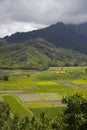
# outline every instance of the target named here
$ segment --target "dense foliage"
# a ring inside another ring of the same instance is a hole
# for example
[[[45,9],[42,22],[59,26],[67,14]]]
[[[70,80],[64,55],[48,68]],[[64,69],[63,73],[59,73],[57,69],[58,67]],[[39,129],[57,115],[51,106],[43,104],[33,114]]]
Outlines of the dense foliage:
[[[63,114],[59,117],[59,116],[55,119],[53,119],[49,118],[47,114],[46,114],[44,110],[40,113],[39,118],[34,117],[36,116],[28,117],[30,116],[20,117],[20,116],[16,114],[12,115],[10,114],[10,110],[9,106],[5,103],[4,102],[0,102],[0,130],[86,130],[87,128],[87,99],[83,98],[84,97],[79,94],[76,94],[65,98],[62,100],[67,106],[64,110]]]
[[[75,94],[77,95],[74,95],[67,97],[63,99],[63,104],[64,102],[67,106],[67,107],[64,112],[63,115],[64,130],[86,130],[87,128],[87,99],[83,98],[80,94]]]
[[[76,51],[75,51],[68,49],[61,48],[57,48],[52,44],[43,39],[39,38],[32,40],[24,42],[25,43],[7,43],[6,41],[2,40],[1,39],[0,48],[0,68],[17,69],[29,69],[44,70],[48,69],[51,65],[51,67],[56,66],[83,66],[87,65],[87,55],[82,54]]]
[[[52,125],[50,118],[48,118],[48,117],[44,111],[41,112],[40,117],[39,119],[35,118],[34,116],[32,117],[27,116],[23,117],[21,117],[17,114],[14,114],[12,117],[10,113],[10,109],[9,107],[6,103],[2,102],[0,102],[0,130],[51,130],[51,123]]]

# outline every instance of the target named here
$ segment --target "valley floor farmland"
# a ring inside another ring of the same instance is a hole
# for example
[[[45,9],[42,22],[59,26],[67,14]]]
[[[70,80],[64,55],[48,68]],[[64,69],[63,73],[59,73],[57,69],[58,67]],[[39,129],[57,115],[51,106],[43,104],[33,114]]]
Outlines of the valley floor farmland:
[[[29,113],[33,113],[38,116],[38,113],[43,109],[47,109],[45,110],[49,113],[47,114],[50,115],[53,117],[55,117],[59,111],[60,112],[65,107],[64,104],[61,103],[61,99],[65,96],[66,96],[79,92],[83,94],[86,99],[87,97],[87,72],[85,72],[85,67],[52,67],[48,70],[44,71],[24,70],[0,70],[0,100],[2,100],[6,101],[9,105],[13,113],[16,112],[21,114],[23,113],[25,114],[31,112]],[[2,80],[2,78],[4,75],[8,75],[9,76],[9,80],[7,81]],[[15,112],[14,108],[17,107],[16,111]]]

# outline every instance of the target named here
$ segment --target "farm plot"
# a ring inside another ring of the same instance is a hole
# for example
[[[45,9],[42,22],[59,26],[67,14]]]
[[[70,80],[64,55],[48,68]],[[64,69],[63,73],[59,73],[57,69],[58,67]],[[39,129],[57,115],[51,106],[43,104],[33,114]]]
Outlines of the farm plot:
[[[60,115],[63,111],[65,108],[66,107],[49,107],[47,108],[42,108],[44,109],[40,108],[31,108],[32,112],[36,115],[35,116],[39,117],[40,113],[44,110],[49,117],[54,118],[59,116],[57,115]]]
[[[24,92],[27,93],[38,93],[49,92],[49,90],[48,89],[40,88],[33,88],[31,89],[27,88],[23,88]]]
[[[40,96],[36,93],[32,94],[16,94],[16,95],[20,100],[24,102],[35,101],[41,101],[42,100]]]
[[[57,93],[39,93],[39,94],[42,99],[47,101],[60,100],[62,99],[61,95],[60,95]]]
[[[31,102],[26,102],[25,104],[30,108],[41,108],[54,107],[54,105],[50,102],[37,101],[33,101]]]
[[[31,117],[33,114],[31,110],[30,110],[21,102],[14,96],[9,94],[4,94],[3,97],[6,102],[7,102],[11,109],[12,113],[15,113],[13,114],[17,113],[21,115],[22,116],[29,114]]]
[[[15,84],[10,84],[7,82],[5,83],[0,83],[0,90],[18,90],[19,89],[17,85]]]
[[[51,103],[56,107],[64,107],[65,105],[60,102],[62,101],[57,101],[55,102],[55,101]]]
[[[53,73],[52,73],[49,71],[43,71],[42,73],[36,76],[37,81],[54,81],[58,79],[57,75]]]
[[[74,93],[75,89],[72,85],[70,86],[71,85],[59,84],[56,83],[56,85],[38,85],[38,88],[43,91],[42,93],[46,92],[44,91],[45,89],[48,94],[48,92],[51,93],[57,93],[61,95],[62,97],[67,95],[72,94],[73,91]]]
[[[75,91],[75,88],[73,87],[73,83],[69,81],[40,81],[42,82],[37,82],[36,85],[41,91],[42,89],[44,94],[44,90],[45,90],[50,93],[58,93],[62,96],[66,96],[66,95],[71,93]]]
[[[59,93],[63,98],[63,96],[67,96],[74,93],[76,90],[77,89],[72,86],[61,84],[57,86],[57,89],[53,88],[52,87],[51,92],[56,93],[54,92]]]
[[[25,88],[29,89],[33,89],[37,87],[34,86],[24,86],[23,88],[27,89]]]
[[[87,85],[87,80],[74,80],[71,82],[77,85],[79,84],[82,85],[80,84],[84,85]]]
[[[87,84],[79,84],[74,86],[78,87],[76,88],[87,88]]]
[[[24,91],[20,90],[1,90],[0,93],[24,93]]]
[[[57,107],[64,106],[62,107],[66,106],[60,102],[62,101],[34,101],[30,102],[25,102],[26,105],[30,108],[44,108],[53,107]]]
[[[57,83],[53,81],[40,81],[42,82],[37,82],[37,85],[57,85]]]
[[[73,85],[73,83],[69,81],[61,81],[58,83],[65,85]]]
[[[52,88],[57,89],[58,88],[58,84],[56,82],[52,81],[40,81],[42,82],[37,82],[36,85],[39,89],[44,89],[49,90],[50,93],[51,89],[54,89]]]

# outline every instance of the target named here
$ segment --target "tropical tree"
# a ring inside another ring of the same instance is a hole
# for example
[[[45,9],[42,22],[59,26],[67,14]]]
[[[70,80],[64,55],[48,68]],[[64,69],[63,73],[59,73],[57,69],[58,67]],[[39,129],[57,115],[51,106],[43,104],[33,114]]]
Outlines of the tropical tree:
[[[87,130],[87,99],[83,98],[83,96],[79,94],[74,94],[76,95],[68,96],[70,97],[63,98],[62,102],[66,104],[67,106],[65,110],[64,111],[62,121],[64,126],[64,130]]]

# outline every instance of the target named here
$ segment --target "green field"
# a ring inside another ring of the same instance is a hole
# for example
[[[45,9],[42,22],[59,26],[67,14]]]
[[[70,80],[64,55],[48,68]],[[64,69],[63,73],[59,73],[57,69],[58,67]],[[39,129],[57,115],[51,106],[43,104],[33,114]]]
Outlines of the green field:
[[[65,96],[66,96],[79,92],[84,95],[85,98],[87,98],[87,72],[85,72],[85,67],[51,67],[51,68],[45,71],[26,70],[0,70],[0,77],[4,77],[2,76],[7,75],[9,76],[9,80],[8,81],[0,80],[0,99],[2,100],[4,99],[9,105],[10,106],[13,113],[17,112],[17,113],[25,115],[25,114],[29,113],[33,113],[36,115],[38,115],[38,111],[39,113],[43,108],[47,110],[49,114],[49,115],[54,116],[57,114],[57,109],[59,111],[63,106],[64,108],[64,104],[61,103],[61,99]]]
[[[33,115],[32,111],[28,109],[24,104],[23,106],[23,103],[18,100],[15,96],[8,94],[4,94],[6,95],[3,95],[4,100],[7,102],[10,107],[12,112],[15,114],[17,113],[23,116],[28,114],[32,116]]]
[[[44,110],[48,116],[54,118],[58,116],[61,116],[59,115],[63,113],[62,112],[64,109],[64,107],[49,107],[47,108],[32,108],[30,109],[34,112],[32,113],[35,113],[36,117],[39,117],[41,112]]]

